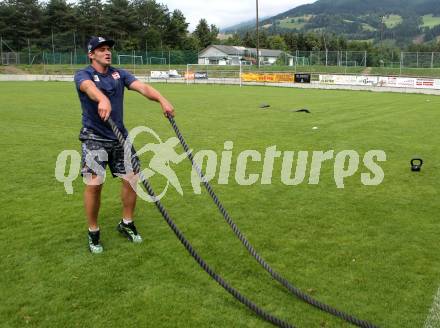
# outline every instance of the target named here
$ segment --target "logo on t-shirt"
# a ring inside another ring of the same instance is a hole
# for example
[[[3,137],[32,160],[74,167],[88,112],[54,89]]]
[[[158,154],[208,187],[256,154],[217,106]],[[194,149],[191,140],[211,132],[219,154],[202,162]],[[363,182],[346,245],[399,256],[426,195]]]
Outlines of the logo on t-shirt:
[[[116,80],[120,79],[120,76],[118,72],[113,72],[112,75],[112,77]]]
[[[99,75],[95,75],[94,74],[93,79],[95,82],[100,82],[100,80],[98,76]]]

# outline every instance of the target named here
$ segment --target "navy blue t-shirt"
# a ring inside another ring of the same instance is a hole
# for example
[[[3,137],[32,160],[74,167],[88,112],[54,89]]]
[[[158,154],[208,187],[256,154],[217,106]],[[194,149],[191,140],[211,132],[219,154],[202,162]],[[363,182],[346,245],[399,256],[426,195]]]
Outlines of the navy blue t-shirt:
[[[126,138],[128,133],[123,123],[123,109],[124,87],[129,87],[131,83],[137,80],[134,76],[125,70],[110,67],[105,75],[96,71],[92,66],[88,66],[87,68],[77,71],[74,78],[82,109],[82,123],[83,127],[80,134],[80,139],[87,139],[88,134],[92,139],[100,138],[113,140],[117,140],[109,125],[100,118],[98,114],[98,103],[90,99],[85,92],[80,91],[80,84],[87,79],[93,81],[99,90],[108,97],[111,103],[111,117]]]

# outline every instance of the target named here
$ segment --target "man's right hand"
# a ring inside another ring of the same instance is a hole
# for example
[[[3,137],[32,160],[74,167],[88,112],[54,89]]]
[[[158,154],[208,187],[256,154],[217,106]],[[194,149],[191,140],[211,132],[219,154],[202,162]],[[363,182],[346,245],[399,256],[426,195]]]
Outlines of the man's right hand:
[[[86,93],[89,98],[94,101],[98,103],[98,114],[102,120],[107,121],[110,116],[111,112],[111,105],[110,101],[96,86],[91,80],[84,80],[80,85],[80,91]]]
[[[111,104],[109,100],[105,97],[103,97],[98,103],[98,114],[103,121],[107,121],[110,116],[111,112]]]

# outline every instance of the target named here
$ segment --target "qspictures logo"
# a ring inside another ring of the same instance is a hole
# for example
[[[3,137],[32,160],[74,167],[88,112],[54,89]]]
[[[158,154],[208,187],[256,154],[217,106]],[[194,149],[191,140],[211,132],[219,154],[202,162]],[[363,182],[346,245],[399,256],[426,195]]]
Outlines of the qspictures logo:
[[[278,149],[276,145],[267,146],[263,153],[253,149],[244,150],[238,153],[234,149],[234,141],[225,141],[220,154],[212,150],[201,150],[193,154],[195,164],[204,171],[205,181],[215,181],[219,184],[224,185],[235,183],[241,186],[247,186],[259,183],[263,185],[270,185],[275,177],[279,177],[282,183],[288,186],[295,186],[306,183],[310,185],[319,185],[323,162],[333,162],[333,177],[336,188],[344,188],[346,179],[360,172],[360,183],[365,186],[379,186],[384,180],[385,174],[379,163],[387,161],[386,153],[382,150],[370,150],[362,154],[354,150],[344,150],[337,152],[333,150],[298,151]],[[172,137],[164,142],[152,128],[141,126],[131,130],[124,146],[124,158],[125,172],[133,174],[131,146],[140,134],[147,133],[154,142],[149,142],[140,148],[134,156],[140,157],[147,152],[151,153],[149,164],[142,170],[142,174],[147,180],[159,174],[166,179],[166,186],[155,199],[163,198],[171,185],[182,197],[184,193],[178,177],[174,170],[188,155],[182,150],[176,137]],[[63,184],[67,194],[74,194],[73,182],[80,177],[81,169],[85,166],[92,169],[100,178],[99,183],[104,183],[106,176],[106,172],[98,162],[108,161],[108,155],[103,149],[95,151],[91,150],[83,151],[83,159],[77,150],[64,150],[58,156],[55,168],[55,178]],[[126,175],[117,175],[130,182],[140,198],[149,202],[155,201],[139,186],[139,179],[128,179]],[[194,167],[188,172],[194,194],[201,194],[201,188],[202,182],[197,171]],[[90,172],[82,177],[85,184],[89,182]],[[280,167],[280,171],[275,171],[275,166]],[[247,168],[252,164],[253,169]],[[296,166],[294,170],[295,158]]]

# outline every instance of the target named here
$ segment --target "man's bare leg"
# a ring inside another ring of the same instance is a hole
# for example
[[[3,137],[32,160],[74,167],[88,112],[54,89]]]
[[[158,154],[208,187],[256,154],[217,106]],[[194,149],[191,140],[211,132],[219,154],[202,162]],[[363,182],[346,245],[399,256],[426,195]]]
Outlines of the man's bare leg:
[[[130,174],[125,176],[122,180],[121,194],[121,198],[123,207],[122,212],[122,218],[126,219],[133,220],[136,203],[137,195],[135,190],[132,186],[136,187],[137,176],[133,175],[134,174]]]
[[[102,246],[100,243],[100,234],[98,222],[98,216],[100,207],[102,186],[102,178],[96,175],[92,175],[86,178],[86,186],[84,192],[84,203],[89,229],[88,237],[89,239],[89,250],[93,253],[101,253],[103,250]]]
[[[138,177],[133,174],[125,175],[122,180],[121,197],[123,207],[122,214],[122,219],[118,226],[118,231],[126,237],[133,242],[138,243],[142,242],[142,238],[138,233],[133,221],[134,212],[136,204],[137,195],[135,190]]]
[[[99,226],[98,225],[98,216],[100,207],[101,199],[102,183],[102,178],[95,175],[93,175],[87,179],[87,184],[84,191],[84,202],[85,210],[87,218],[89,230],[94,231],[98,230]]]

